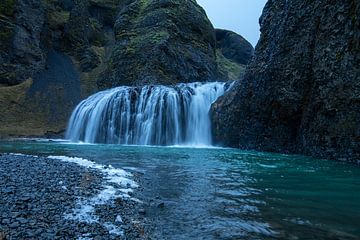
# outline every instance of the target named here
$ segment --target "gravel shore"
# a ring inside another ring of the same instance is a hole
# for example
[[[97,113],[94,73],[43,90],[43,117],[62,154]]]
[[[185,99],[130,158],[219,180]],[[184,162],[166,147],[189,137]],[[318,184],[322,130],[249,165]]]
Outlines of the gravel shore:
[[[143,205],[136,199],[132,197],[132,186],[128,183],[126,188],[115,181],[116,179],[132,181],[117,175],[115,170],[102,169],[91,166],[86,167],[70,161],[62,161],[56,158],[52,158],[9,154],[0,154],[0,239],[122,239],[147,239],[146,234],[142,225],[143,217],[140,210]]]

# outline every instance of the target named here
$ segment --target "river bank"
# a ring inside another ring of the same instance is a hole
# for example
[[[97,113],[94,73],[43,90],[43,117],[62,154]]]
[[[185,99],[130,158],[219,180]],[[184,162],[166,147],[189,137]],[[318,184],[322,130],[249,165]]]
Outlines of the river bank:
[[[138,210],[142,205],[139,200],[132,197],[132,192],[137,186],[133,180],[134,176],[120,169],[98,165],[84,159],[64,157],[41,157],[17,154],[0,154],[0,238],[13,239],[67,239],[80,238],[103,239],[142,239],[147,238],[142,226],[142,217]]]

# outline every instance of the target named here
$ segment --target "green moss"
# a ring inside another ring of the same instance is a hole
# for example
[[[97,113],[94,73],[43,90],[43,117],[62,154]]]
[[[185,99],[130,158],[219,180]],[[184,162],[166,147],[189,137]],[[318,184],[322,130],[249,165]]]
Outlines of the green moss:
[[[141,35],[139,34],[134,37],[131,38],[129,47],[130,49],[139,50],[146,46],[151,45],[156,45],[163,41],[167,40],[170,36],[168,32],[166,31],[157,31],[159,32],[154,31],[156,32],[151,32],[147,34]]]
[[[5,50],[8,48],[14,33],[14,26],[7,22],[3,22],[0,18],[0,50]]]
[[[2,15],[9,16],[13,16],[15,7],[16,0],[1,0],[0,3],[0,14]]]
[[[240,77],[241,73],[243,73],[245,69],[245,66],[235,63],[224,57],[220,50],[217,50],[216,55],[217,62],[219,70],[222,74],[223,75],[228,77],[228,79],[233,80],[238,80]]]
[[[148,5],[150,1],[151,0],[138,0],[140,5],[140,12],[143,12],[146,8]]]
[[[49,122],[45,113],[39,111],[32,106],[34,103],[30,101],[26,97],[27,92],[32,84],[32,80],[30,79],[18,85],[9,87],[0,87],[0,107],[1,111],[0,126],[0,137],[13,136],[17,136],[44,135],[47,131],[58,132],[65,128],[66,121],[61,125]]]
[[[343,56],[344,55],[340,52],[337,52],[336,55],[337,62],[338,61],[342,60]]]
[[[131,48],[130,46],[126,48],[126,54],[130,55],[135,54],[136,50],[132,47]]]
[[[13,24],[10,18],[9,17],[13,16],[14,12],[15,4],[15,0],[1,0],[0,5],[0,49],[3,50],[7,48],[11,39],[13,35],[13,28],[14,30]]]
[[[149,39],[152,44],[157,44],[162,41],[168,39],[170,36],[168,32],[166,31],[158,31],[160,32],[155,32],[151,34],[150,33]]]
[[[56,12],[51,12],[49,15],[49,23],[51,28],[57,28],[61,26],[65,26],[65,25],[69,20],[70,16],[70,12],[66,11],[54,11]]]
[[[111,8],[116,9],[118,7],[119,1],[120,0],[91,0],[88,2],[92,5],[98,6],[104,8]]]
[[[12,29],[10,28],[4,28],[0,30],[0,40],[1,42],[5,42],[9,40],[10,37],[11,39],[12,33]]]

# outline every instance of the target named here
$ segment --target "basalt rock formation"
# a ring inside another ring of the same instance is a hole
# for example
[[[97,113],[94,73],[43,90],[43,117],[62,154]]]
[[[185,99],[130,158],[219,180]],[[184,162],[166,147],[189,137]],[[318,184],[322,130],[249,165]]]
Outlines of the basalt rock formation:
[[[220,144],[247,149],[307,154],[318,157],[333,158],[358,162],[360,157],[360,2],[351,0],[337,1],[328,0],[324,1],[282,0],[268,0],[260,20],[261,26],[261,38],[256,48],[255,56],[248,68],[243,79],[237,83],[233,89],[214,104],[212,110],[212,117],[215,139]]]
[[[122,85],[165,84],[171,84],[179,82],[186,82],[211,80],[217,78],[217,71],[215,47],[216,45],[213,26],[207,18],[203,9],[192,0],[154,0],[150,1],[133,1],[122,8],[115,22],[114,28],[116,45],[104,75],[97,83],[103,88],[107,88]]]
[[[226,58],[231,60],[239,64],[247,65],[252,58],[254,54],[254,49],[250,43],[245,39],[241,36],[231,31],[220,29],[216,29],[216,35],[217,47]]]
[[[225,48],[233,46],[222,45],[218,48],[215,30],[201,7],[193,0],[35,0],[1,0],[0,8],[0,135],[42,135],[48,132],[52,134],[63,130],[72,110],[80,100],[102,89],[123,85],[166,84],[173,84],[181,82],[239,79],[247,60],[239,61],[227,55]]]
[[[231,31],[220,29],[215,29],[216,39],[216,49],[218,69],[219,73],[220,79],[241,79],[245,71],[244,71],[246,66],[252,58],[254,54],[254,49],[252,45],[245,39],[241,36]]]

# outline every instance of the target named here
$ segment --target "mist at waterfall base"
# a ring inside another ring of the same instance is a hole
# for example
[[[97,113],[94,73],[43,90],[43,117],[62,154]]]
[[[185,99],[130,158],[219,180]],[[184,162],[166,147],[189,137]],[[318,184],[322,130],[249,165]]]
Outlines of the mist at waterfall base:
[[[211,125],[209,115],[211,104],[227,90],[231,87],[231,83],[217,82],[199,83],[178,84],[174,86],[160,86],[128,87],[124,86],[96,93],[83,101],[76,107],[71,116],[66,134],[66,138],[74,142],[99,143],[133,145],[160,145],[164,146],[175,145],[198,146],[209,146],[212,144],[211,131]]]

